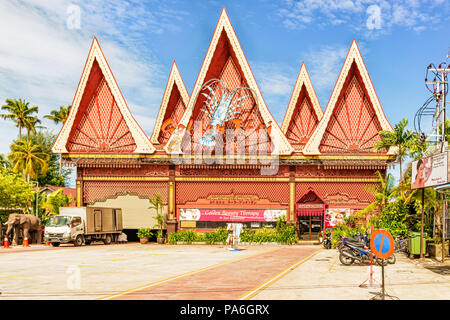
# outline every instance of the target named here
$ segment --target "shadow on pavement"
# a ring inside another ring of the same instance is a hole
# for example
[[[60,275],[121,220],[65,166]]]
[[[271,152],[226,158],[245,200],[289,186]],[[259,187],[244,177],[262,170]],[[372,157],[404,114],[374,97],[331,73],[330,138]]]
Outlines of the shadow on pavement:
[[[450,266],[425,266],[425,268],[433,272],[437,273],[441,275],[450,275]]]

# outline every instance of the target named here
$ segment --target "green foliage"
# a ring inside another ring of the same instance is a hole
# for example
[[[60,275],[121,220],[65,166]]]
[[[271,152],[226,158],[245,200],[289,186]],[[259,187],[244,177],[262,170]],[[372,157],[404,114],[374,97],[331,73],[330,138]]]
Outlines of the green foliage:
[[[204,241],[208,244],[221,243],[225,244],[228,236],[228,231],[221,227],[211,232],[207,232],[203,234],[204,238]]]
[[[46,174],[48,167],[48,162],[50,157],[48,153],[44,151],[42,145],[33,144],[31,141],[22,139],[17,141],[11,145],[11,151],[8,157],[11,162],[12,170],[17,173],[22,172],[27,179],[36,179],[38,174]]]
[[[163,203],[161,194],[158,192],[150,201],[150,205],[149,209],[154,209],[157,211],[157,215],[152,219],[155,219],[157,223],[155,226],[160,228],[160,230],[158,233],[158,237],[161,238],[163,237],[163,226],[165,222],[165,217],[162,212],[163,207],[164,203]]]
[[[21,212],[27,212],[33,203],[35,192],[32,183],[27,183],[21,174],[17,174],[0,166],[0,208],[17,209]],[[2,223],[5,222],[10,211],[0,211],[0,219]]]
[[[152,229],[148,228],[140,228],[137,233],[138,238],[150,238],[153,234],[153,233]]]
[[[41,193],[39,197],[39,209],[40,207],[39,214],[40,219],[44,224],[47,222],[51,215],[55,215],[59,214],[59,207],[67,207],[70,203],[74,201],[71,196],[67,196],[62,193],[63,189],[61,188],[54,191],[48,195]]]
[[[285,225],[278,228],[270,228],[250,229],[244,228],[243,232],[242,232],[240,237],[242,242],[256,243],[260,244],[264,242],[275,242],[285,244],[294,244],[299,240],[295,234],[295,227],[292,225]]]
[[[30,131],[35,133],[35,127],[37,123],[40,123],[40,121],[37,117],[33,116],[34,113],[38,113],[38,107],[36,106],[29,107],[29,103],[19,98],[20,99],[6,99],[6,104],[1,107],[2,110],[6,111],[6,113],[0,115],[3,119],[13,121],[19,129],[19,140],[22,139],[22,128],[27,128],[27,135],[29,138]]]
[[[67,168],[60,168],[60,155],[52,153],[51,149],[57,136],[47,131],[38,131],[30,136],[30,139],[33,144],[41,146],[42,150],[50,156],[48,163],[48,171],[44,174],[38,174],[38,181],[40,186],[50,185],[55,186],[59,186],[64,187],[73,169]]]
[[[190,244],[193,242],[198,242],[205,241],[205,237],[203,233],[199,233],[193,230],[189,230],[187,231],[182,231],[171,233],[168,240],[169,244],[175,244],[178,242],[184,242],[188,244]]]
[[[332,247],[335,247],[341,237],[353,237],[359,232],[363,233],[364,232],[368,232],[370,227],[368,225],[356,223],[356,217],[352,216],[343,218],[343,222],[333,227],[331,234],[331,239]]]

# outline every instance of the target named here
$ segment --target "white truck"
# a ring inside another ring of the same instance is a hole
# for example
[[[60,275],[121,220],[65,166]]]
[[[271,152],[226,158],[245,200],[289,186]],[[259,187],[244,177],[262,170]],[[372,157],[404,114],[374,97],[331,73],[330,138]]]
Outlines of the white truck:
[[[122,232],[122,211],[118,208],[92,207],[61,207],[58,215],[51,216],[45,228],[44,239],[45,242],[50,242],[52,246],[56,247],[63,243],[74,243],[75,246],[80,246],[84,244],[88,245],[93,241],[103,241],[105,245],[117,241],[118,237]]]

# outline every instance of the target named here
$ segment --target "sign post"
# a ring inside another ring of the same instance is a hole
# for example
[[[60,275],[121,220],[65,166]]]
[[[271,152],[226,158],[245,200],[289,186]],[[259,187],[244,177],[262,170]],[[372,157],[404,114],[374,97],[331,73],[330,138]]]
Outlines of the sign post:
[[[393,253],[395,247],[395,243],[393,237],[388,231],[384,230],[377,230],[372,233],[371,240],[371,249],[375,255],[379,258],[383,260],[381,264],[382,268],[382,284],[381,299],[384,300],[386,295],[385,292],[384,269],[384,264],[385,266],[384,260],[389,258]]]

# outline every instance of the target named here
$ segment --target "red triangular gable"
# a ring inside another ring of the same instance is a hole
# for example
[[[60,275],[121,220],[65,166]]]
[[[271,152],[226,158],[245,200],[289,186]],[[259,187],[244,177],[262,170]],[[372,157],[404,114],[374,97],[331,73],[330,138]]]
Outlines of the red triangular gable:
[[[103,54],[96,38],[94,38],[86,64],[69,114],[51,150],[56,153],[153,153],[155,149],[143,131],[132,116],[126,104]]]
[[[216,125],[222,130],[242,128],[246,134],[245,154],[249,153],[256,148],[264,147],[268,154],[291,154],[293,149],[282,132],[267,108],[228,17],[224,8],[221,15],[190,98],[188,106],[179,126],[179,131],[171,137],[165,148],[168,153],[179,153],[181,142],[186,130],[193,138],[196,134],[195,123],[199,124],[197,129],[200,133],[200,138],[213,125],[215,119],[212,114],[205,111],[205,103],[207,99],[203,94],[211,94],[211,92],[204,88],[204,84],[217,79],[211,87],[219,99],[225,96],[223,88],[226,87],[230,92],[239,87],[248,87],[250,91],[239,91],[236,95],[236,103],[241,97],[239,111],[234,118]],[[263,128],[269,133],[268,142],[263,142],[251,140],[250,135]],[[202,147],[194,137],[191,142],[193,148]],[[224,140],[224,150],[230,147]]]
[[[374,154],[373,148],[380,137],[378,133],[382,130],[393,130],[386,118],[379,101],[356,43],[353,41],[335,86],[322,119],[301,152],[305,154]]]
[[[301,150],[306,143],[318,124],[323,115],[323,113],[318,100],[311,81],[304,63],[303,62],[289,102],[285,117],[282,124],[281,129],[286,136],[291,145],[297,150]]]
[[[174,60],[168,79],[158,115],[151,138],[151,142],[156,145],[157,144],[163,145],[167,142],[178,125],[186,109],[186,107],[189,101],[189,95],[180,74],[175,62]]]

